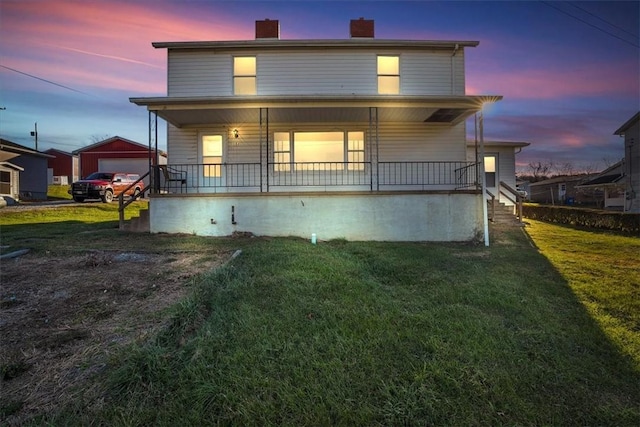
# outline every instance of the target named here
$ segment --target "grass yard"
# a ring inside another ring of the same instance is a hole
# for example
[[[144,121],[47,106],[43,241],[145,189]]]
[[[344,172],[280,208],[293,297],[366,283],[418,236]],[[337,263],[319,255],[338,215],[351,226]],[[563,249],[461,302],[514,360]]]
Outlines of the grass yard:
[[[74,404],[32,421],[34,425],[322,425],[599,425],[636,426],[640,424],[640,373],[637,359],[605,329],[575,289],[575,282],[534,249],[520,229],[503,233],[492,248],[460,244],[323,242],[315,246],[304,240],[289,238],[259,238],[234,241],[243,254],[217,271],[200,276],[188,298],[176,303],[162,331],[152,339],[141,341],[112,356],[104,372],[95,381],[105,386],[97,398],[89,392]],[[629,334],[637,339],[637,311],[620,298],[612,296],[604,304],[609,312],[629,313],[621,317],[630,327]],[[230,245],[228,240],[193,238],[192,246]],[[612,241],[614,245],[630,246],[631,256],[636,240]],[[531,231],[536,242],[545,226],[534,224]]]
[[[560,273],[577,297],[586,308],[591,317],[595,319],[606,334],[621,351],[633,359],[636,367],[640,372],[640,238],[617,235],[600,231],[589,231],[531,220],[528,232],[540,250]]]

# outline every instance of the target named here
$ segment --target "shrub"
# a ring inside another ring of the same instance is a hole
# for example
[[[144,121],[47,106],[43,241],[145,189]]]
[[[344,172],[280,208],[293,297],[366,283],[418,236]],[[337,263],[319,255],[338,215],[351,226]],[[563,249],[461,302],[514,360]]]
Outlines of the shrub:
[[[607,211],[561,206],[553,206],[523,205],[523,216],[527,218],[548,222],[608,230],[619,231],[636,235],[640,235],[640,214]]]

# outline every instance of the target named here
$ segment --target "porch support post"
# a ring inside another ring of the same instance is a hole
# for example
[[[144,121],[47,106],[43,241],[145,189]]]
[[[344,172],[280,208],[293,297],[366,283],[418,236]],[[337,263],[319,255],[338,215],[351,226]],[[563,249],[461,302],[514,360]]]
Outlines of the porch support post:
[[[154,111],[149,111],[149,164],[150,180],[153,179],[152,186],[153,193],[158,194],[160,191],[160,177],[158,171],[159,160],[157,134],[157,113]],[[152,160],[152,145],[155,150],[155,168]]]
[[[489,246],[488,212],[486,195],[487,195],[484,161],[484,124],[483,113],[481,109],[478,115],[478,123],[480,139],[480,160],[479,164],[480,172],[480,179],[482,191],[483,224],[484,232],[484,242],[485,246]]]
[[[378,163],[379,151],[378,118],[378,107],[369,107],[369,148],[371,164],[371,191],[379,191],[379,167]]]
[[[269,170],[268,166],[269,152],[269,108],[259,108],[260,132],[260,192],[269,192]]]

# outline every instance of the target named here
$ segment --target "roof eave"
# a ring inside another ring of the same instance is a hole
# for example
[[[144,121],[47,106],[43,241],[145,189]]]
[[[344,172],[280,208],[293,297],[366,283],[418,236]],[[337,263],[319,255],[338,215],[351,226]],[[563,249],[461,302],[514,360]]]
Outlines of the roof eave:
[[[379,39],[354,38],[350,39],[321,39],[299,40],[265,39],[238,41],[193,41],[171,42],[153,42],[152,46],[156,48],[179,49],[204,49],[219,50],[240,49],[277,49],[281,48],[298,49],[334,48],[338,49],[347,48],[395,48],[418,49],[452,49],[468,47],[475,47],[479,46],[479,41],[461,40],[401,40]]]

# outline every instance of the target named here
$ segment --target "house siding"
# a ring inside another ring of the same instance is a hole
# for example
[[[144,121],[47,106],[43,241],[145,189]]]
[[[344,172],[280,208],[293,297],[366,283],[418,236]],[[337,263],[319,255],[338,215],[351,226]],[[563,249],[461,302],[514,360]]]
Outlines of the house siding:
[[[418,123],[389,123],[385,122],[378,125],[378,160],[390,162],[399,161],[407,161],[407,153],[411,152],[411,161],[462,161],[465,157],[465,125],[461,124],[456,126],[440,125],[430,125]],[[168,164],[187,164],[200,163],[198,148],[200,135],[204,133],[221,134],[225,137],[225,163],[236,163],[259,162],[260,144],[260,129],[258,125],[245,125],[240,128],[240,137],[236,140],[230,135],[233,127],[205,126],[194,128],[177,128],[168,124],[168,139],[172,142],[169,146]],[[273,132],[304,131],[364,131],[367,136],[369,132],[369,123],[271,123],[269,127],[269,140],[272,140]],[[273,147],[269,147],[270,153]]]
[[[629,212],[640,213],[640,122],[637,121],[633,126],[626,131],[625,136],[625,171],[628,181],[627,195],[628,199],[627,204]]]
[[[265,96],[272,95],[372,95],[377,94],[377,55],[400,55],[400,92],[404,95],[465,95],[464,56],[462,48],[453,57],[450,51],[404,51],[385,48],[380,50],[300,51],[283,50],[270,52],[242,51],[239,56],[256,56],[257,78],[257,94]],[[168,53],[168,96],[178,97],[195,96],[228,96],[233,94],[232,67],[233,52],[220,53],[204,50],[187,51],[170,49]]]

